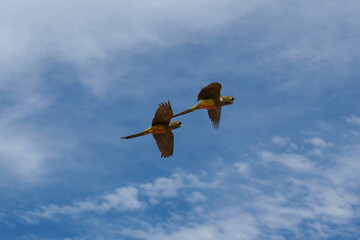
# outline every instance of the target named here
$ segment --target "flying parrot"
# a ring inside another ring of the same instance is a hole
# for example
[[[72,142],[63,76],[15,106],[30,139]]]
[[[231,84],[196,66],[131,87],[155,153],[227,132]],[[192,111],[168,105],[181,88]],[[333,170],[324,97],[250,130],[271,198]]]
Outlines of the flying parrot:
[[[197,104],[193,107],[180,113],[173,116],[174,117],[189,113],[196,110],[201,109],[207,109],[209,117],[215,129],[219,127],[221,112],[222,106],[227,105],[233,104],[235,98],[230,96],[220,96],[220,91],[222,86],[219,82],[214,82],[201,89],[201,91],[199,92],[197,101],[203,100]]]
[[[152,126],[141,132],[136,134],[130,135],[125,137],[121,137],[121,139],[128,139],[146,135],[151,133],[155,139],[159,150],[161,154],[161,157],[167,158],[172,156],[173,152],[174,144],[174,136],[171,130],[181,127],[182,122],[178,121],[174,121],[170,122],[170,120],[173,116],[173,112],[169,101],[159,104],[158,108],[152,121]]]

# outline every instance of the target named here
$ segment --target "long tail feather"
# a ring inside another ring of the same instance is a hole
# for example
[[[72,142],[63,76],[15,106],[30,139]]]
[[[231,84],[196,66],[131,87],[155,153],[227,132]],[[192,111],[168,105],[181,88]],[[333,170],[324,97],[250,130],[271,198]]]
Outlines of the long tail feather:
[[[144,131],[139,133],[123,137],[120,138],[122,139],[129,139],[141,136],[146,135],[150,133],[148,129]]]
[[[192,108],[191,108],[182,112],[175,115],[172,117],[175,117],[189,113],[198,109],[194,107]]]

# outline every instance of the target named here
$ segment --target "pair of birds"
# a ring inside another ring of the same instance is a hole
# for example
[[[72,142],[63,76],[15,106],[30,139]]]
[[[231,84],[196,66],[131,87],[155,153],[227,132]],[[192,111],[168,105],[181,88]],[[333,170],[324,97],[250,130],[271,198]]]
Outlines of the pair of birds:
[[[213,82],[205,87],[199,92],[197,101],[203,100],[197,104],[193,107],[178,114],[174,115],[169,101],[160,104],[156,112],[152,122],[152,126],[143,131],[142,132],[124,137],[121,137],[121,139],[128,139],[137,137],[145,135],[152,133],[152,134],[156,141],[157,145],[162,157],[167,158],[173,154],[174,138],[172,130],[181,127],[182,122],[178,121],[174,121],[170,122],[171,118],[186,114],[199,109],[207,109],[209,117],[215,129],[219,127],[222,106],[229,105],[234,103],[234,97],[228,96],[220,96],[220,92],[222,85],[217,82]]]

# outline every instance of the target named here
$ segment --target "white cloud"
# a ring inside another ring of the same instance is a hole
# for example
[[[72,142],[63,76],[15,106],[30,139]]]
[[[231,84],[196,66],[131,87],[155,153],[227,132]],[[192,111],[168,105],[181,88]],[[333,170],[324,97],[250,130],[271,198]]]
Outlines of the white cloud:
[[[346,122],[358,125],[360,125],[360,117],[358,117],[353,114],[349,115],[351,116],[345,118]]]
[[[311,193],[310,197],[307,199],[308,205],[312,210],[316,216],[321,217],[326,221],[332,222],[336,224],[345,224],[351,219],[355,218],[356,214],[353,210],[353,206],[359,203],[360,199],[357,195],[345,190],[334,187],[327,187],[322,184],[315,184],[312,186],[308,186]]]
[[[209,35],[218,35],[229,25],[262,2],[264,0],[238,2],[233,0],[221,1],[179,1],[173,0],[169,1],[159,0],[152,2],[141,0],[129,2],[111,0],[104,2],[80,0],[76,2],[55,0],[55,1],[36,0],[29,3],[16,3],[12,1],[2,1],[2,7],[0,11],[0,31],[1,37],[0,44],[4,50],[0,58],[0,75],[10,76],[14,73],[21,72],[23,77],[30,75],[36,77],[46,66],[43,59],[49,59],[57,62],[68,63],[75,67],[80,81],[91,88],[94,93],[100,96],[107,92],[116,80],[131,85],[131,81],[123,78],[122,74],[127,68],[126,63],[119,67],[123,69],[109,72],[105,64],[110,62],[117,58],[121,59],[136,54],[159,48],[165,48],[188,42],[194,42],[206,40]],[[122,94],[127,94],[124,88]]]
[[[123,210],[134,209],[138,209],[142,207],[142,204],[137,200],[138,191],[136,188],[132,187],[124,187],[117,189],[115,193],[107,194],[104,196],[104,200],[105,200],[102,204],[102,208],[106,210],[111,209]]]
[[[39,110],[43,109],[47,106],[49,101],[40,95],[34,92],[29,92],[25,91],[25,92],[20,89],[16,89],[11,95],[14,95],[9,98],[14,100],[14,102],[4,107],[0,113],[0,126],[7,126],[7,124],[11,124],[26,117],[31,114]]]
[[[255,201],[251,204],[257,212],[257,218],[262,222],[260,223],[264,225],[271,229],[274,233],[279,229],[288,229],[292,231],[296,230],[298,226],[302,219],[307,218],[311,218],[315,215],[310,210],[305,207],[295,207],[285,206],[289,204],[286,192],[284,195],[279,193],[274,196],[270,196],[262,193],[255,197]]]
[[[138,210],[142,208],[143,204],[138,199],[138,190],[133,187],[123,187],[118,189],[113,193],[109,193],[102,196],[89,199],[88,200],[75,202],[71,205],[65,205],[61,206],[55,205],[42,206],[42,207],[33,211],[28,212],[24,215],[22,217],[24,220],[30,223],[36,223],[37,220],[41,218],[50,219],[55,218],[58,216],[65,215],[74,216],[86,212],[92,212],[105,213],[111,210],[119,211],[132,210]]]
[[[316,221],[323,226],[327,226],[329,223],[336,224],[345,224],[356,217],[356,214],[351,207],[360,203],[360,199],[350,191],[344,191],[343,189],[332,186],[327,186],[327,184],[320,181],[311,181],[299,179],[289,185],[288,192],[285,191],[279,192],[274,196],[270,196],[262,193],[255,197],[256,200],[251,204],[257,212],[256,215],[260,222],[270,228],[276,233],[279,229],[287,229],[293,232],[298,232],[301,224],[305,220],[312,220]]]
[[[177,190],[184,186],[184,182],[183,181],[184,179],[182,175],[178,173],[175,173],[172,178],[158,178],[153,182],[155,183],[149,183],[141,185],[141,187],[144,191],[145,194],[155,201],[156,199],[166,197],[173,197],[177,195]]]
[[[321,138],[317,137],[312,137],[314,138],[306,139],[305,142],[308,143],[309,143],[316,147],[325,148],[333,146],[333,144],[331,143],[326,142],[326,141]]]
[[[205,184],[199,181],[198,177],[194,175],[177,172],[168,178],[160,177],[155,179],[153,183],[140,184],[138,187],[132,186],[119,188],[113,193],[108,193],[101,196],[89,197],[88,199],[81,201],[76,201],[71,204],[61,206],[52,204],[52,205],[42,206],[39,208],[28,212],[21,218],[30,223],[36,223],[38,220],[43,218],[48,219],[56,218],[58,216],[76,216],[85,212],[100,213],[104,214],[111,210],[121,211],[132,210],[140,210],[146,207],[146,203],[154,204],[158,204],[160,200],[177,196],[180,189],[185,188],[197,188],[212,187],[215,185],[209,184]],[[194,192],[187,200],[195,202],[205,201],[206,197],[199,192]],[[138,198],[138,195],[144,196],[146,201],[141,202]]]
[[[278,145],[281,146],[282,146],[286,145],[289,141],[291,139],[287,138],[283,138],[278,136],[274,136],[272,139],[272,143],[273,142]]]
[[[189,197],[188,195],[187,200],[191,203],[197,203],[206,201],[207,199],[204,195],[197,191],[193,192]]]
[[[66,154],[71,152],[77,144],[77,138],[75,137],[70,138],[56,131],[52,131],[44,128],[40,132],[36,127],[29,124],[20,124],[15,120],[11,123],[7,122],[0,126],[0,178],[8,183],[13,182],[17,183],[21,182],[25,182],[34,184],[43,183],[43,180],[48,177],[52,170],[59,170],[54,168],[59,167],[59,162],[54,161],[52,160],[61,158],[62,163],[67,160]]]
[[[44,170],[43,165],[43,161],[55,155],[51,152],[52,146],[37,134],[25,129],[18,130],[10,129],[5,129],[0,127],[0,170],[3,176],[12,175],[21,181],[33,181],[38,179],[42,175]]]
[[[332,183],[338,186],[343,186],[347,188],[356,188],[360,180],[360,176],[358,173],[360,170],[360,162],[359,158],[360,154],[360,145],[354,145],[356,146],[344,148],[345,154],[341,154],[334,156],[334,160],[337,166],[332,169],[329,169],[326,173],[327,176]]]
[[[237,162],[232,165],[237,169],[239,173],[245,176],[246,176],[250,173],[250,169],[248,164],[247,163]]]
[[[255,226],[255,220],[251,216],[247,215],[239,215],[242,217],[228,216],[229,217],[217,216],[220,218],[215,221],[204,224],[187,227],[183,227],[176,231],[172,232],[167,236],[163,239],[169,239],[179,240],[183,239],[196,240],[206,240],[227,239],[231,240],[240,239],[253,239],[257,235],[259,231]]]
[[[42,82],[41,75],[47,67],[47,62],[63,63],[68,64],[75,69],[76,75],[83,84],[87,86],[98,96],[105,96],[108,91],[115,89],[121,95],[133,94],[137,91],[141,91],[133,79],[127,79],[125,74],[131,67],[123,60],[130,56],[168,48],[185,43],[198,43],[211,41],[211,36],[222,36],[224,32],[240,32],[245,36],[257,28],[264,18],[273,24],[265,25],[267,31],[260,28],[258,38],[262,42],[258,47],[270,49],[275,46],[277,54],[266,55],[259,61],[265,64],[269,61],[278,63],[277,59],[295,62],[304,59],[308,66],[314,67],[328,61],[339,63],[339,55],[342,63],[351,62],[358,54],[357,41],[340,38],[344,25],[356,29],[358,20],[356,3],[338,6],[333,0],[330,4],[311,5],[311,11],[307,11],[310,3],[297,1],[294,8],[290,8],[282,1],[270,1],[266,0],[246,1],[225,0],[227,1],[205,0],[196,1],[158,0],[154,2],[139,0],[128,2],[111,0],[104,2],[82,0],[74,2],[57,0],[51,1],[35,0],[30,3],[18,3],[14,1],[4,0],[0,12],[0,44],[3,50],[0,59],[1,88],[12,89],[22,86],[33,85],[36,89]],[[333,11],[337,11],[345,17],[334,21]],[[267,15],[257,14],[257,11],[267,8]],[[324,26],[333,26],[332,22],[338,24],[331,28],[324,28]],[[111,70],[111,66],[115,61],[118,65]],[[271,37],[265,32],[272,30]],[[282,21],[284,16],[289,16],[286,21]],[[304,82],[295,80],[297,85]],[[121,87],[115,87],[120,81]],[[285,46],[279,50],[278,45]],[[237,24],[237,28],[231,28]],[[142,85],[147,84],[143,80]]]
[[[179,226],[174,222],[167,226],[153,227],[148,225],[145,229],[126,229],[122,231],[122,235],[148,240],[153,239],[170,240],[179,240],[183,239],[196,240],[206,240],[227,239],[231,240],[242,239],[255,239],[260,232],[256,225],[256,220],[251,215],[241,212],[234,208],[232,211],[218,212],[211,214],[206,214],[204,223],[198,223],[194,222],[186,224],[183,226]]]
[[[287,229],[293,232],[301,233],[301,225],[304,221],[309,220],[317,222],[316,227],[312,225],[308,227],[319,229],[318,236],[323,238],[331,236],[332,232],[332,228],[330,224],[337,224],[339,228],[345,228],[349,222],[356,218],[358,213],[355,206],[360,205],[360,197],[356,194],[356,190],[359,186],[360,177],[357,173],[360,169],[360,164],[358,160],[359,148],[357,145],[344,147],[336,154],[327,155],[327,161],[334,163],[329,166],[318,166],[316,171],[306,172],[311,175],[308,179],[307,177],[296,178],[290,175],[286,175],[282,182],[276,183],[276,191],[269,194],[262,192],[251,191],[255,196],[255,202],[251,204],[258,212],[257,216],[262,224],[264,224],[270,228],[276,233],[280,229]],[[279,154],[277,155],[264,151],[261,156],[264,161],[274,161],[283,163],[288,159],[294,158],[303,161],[308,158],[297,155]]]
[[[315,166],[309,159],[304,156],[297,154],[289,154],[285,153],[279,154],[274,154],[268,151],[262,151],[260,154],[261,159],[268,162],[277,162],[293,170],[298,171],[309,171],[314,170]]]
[[[290,147],[294,150],[300,149],[299,148],[296,144],[292,143],[291,142]]]
[[[290,62],[295,63],[299,70],[316,68],[324,63],[336,67],[340,67],[344,64],[354,61],[355,56],[359,53],[359,47],[354,45],[359,37],[357,34],[352,34],[349,30],[355,27],[359,17],[356,13],[359,9],[359,5],[356,1],[346,5],[340,4],[335,1],[328,1],[326,5],[321,3],[313,4],[309,1],[296,1],[292,7],[285,6],[280,8],[276,3],[269,6],[269,12],[279,17],[276,19],[270,19],[274,23],[271,27],[271,33],[280,33],[272,36],[272,41],[277,42],[286,42],[286,46],[276,53],[276,57],[283,58]],[[349,34],[353,37],[343,41],[337,35],[342,33]],[[341,20],[332,18],[335,10],[339,16],[343,16]],[[283,21],[283,18],[277,15],[278,11],[287,16],[287,21]],[[329,23],[333,24],[331,28],[323,28]],[[343,24],[347,26],[347,29],[342,28]],[[285,1],[277,1],[279,5]],[[270,60],[275,60],[272,56]]]
[[[189,174],[185,174],[178,172],[173,174],[171,178],[166,178],[162,177],[158,178],[152,183],[141,184],[139,189],[142,189],[143,194],[147,195],[152,203],[157,203],[158,199],[174,197],[178,194],[178,190],[182,188],[197,187],[209,187],[216,186],[213,184],[208,184],[201,182],[197,176]]]
[[[285,153],[275,154],[264,150],[260,155],[261,159],[266,162],[276,162],[297,171],[306,172],[300,176],[288,173],[287,169],[280,170],[275,164],[267,164],[267,170],[269,174],[272,170],[280,171],[284,174],[265,176],[256,174],[239,185],[234,180],[239,178],[238,171],[229,171],[229,167],[224,162],[222,166],[218,164],[216,171],[222,171],[222,167],[229,173],[224,177],[213,175],[221,178],[222,184],[215,185],[210,183],[200,181],[198,176],[178,172],[167,178],[161,177],[150,183],[135,186],[119,188],[113,193],[108,193],[98,197],[94,197],[68,205],[62,206],[52,205],[40,208],[25,215],[28,222],[33,222],[42,218],[52,218],[62,215],[78,215],[84,212],[91,212],[96,221],[92,223],[98,237],[107,236],[107,239],[116,239],[128,236],[141,239],[195,239],[199,240],[228,239],[258,239],[264,237],[268,239],[282,239],[284,230],[303,238],[311,234],[316,239],[326,238],[333,234],[333,224],[338,228],[346,228],[349,223],[358,216],[358,212],[354,206],[360,205],[360,198],[356,193],[360,181],[359,146],[347,146],[328,158],[332,164],[326,166],[320,165],[315,170],[312,157],[305,157],[301,155]],[[143,210],[130,222],[107,223],[105,219],[98,222],[98,214],[104,214],[111,210],[123,211],[130,210]],[[160,206],[167,218],[148,216],[147,211],[156,206]],[[189,207],[176,208],[176,204],[183,201],[191,203]],[[232,167],[240,166],[240,170],[247,165],[237,161]],[[207,197],[200,191],[207,187]],[[289,151],[293,148],[289,147],[283,151]],[[142,202],[138,200],[138,195],[142,198]],[[357,230],[346,230],[352,232]]]
[[[111,0],[104,2],[79,0],[75,2],[58,0],[51,1],[39,0],[28,2],[20,2],[5,0],[0,3],[0,45],[2,50],[0,57],[0,86],[1,98],[7,104],[0,109],[0,133],[10,128],[17,128],[22,120],[48,108],[56,99],[54,92],[48,91],[47,86],[52,84],[46,74],[50,64],[69,66],[74,73],[69,79],[51,79],[51,81],[79,81],[99,97],[107,96],[108,91],[115,91],[118,96],[132,95],[147,88],[145,81],[141,80],[142,89],[138,88],[139,83],[133,79],[127,79],[122,76],[129,68],[126,58],[140,54],[169,48],[183,43],[208,41],[210,35],[220,35],[231,24],[263,1],[248,1],[240,3],[234,0],[219,1],[169,1],[159,0],[155,2],[140,0],[129,2]],[[15,173],[28,179],[33,178],[46,170],[49,156],[56,148],[48,146],[60,144],[58,140],[49,135],[33,122],[32,128],[39,133],[35,138],[32,134],[2,134],[0,141],[4,143],[0,148],[0,171]],[[149,81],[150,86],[154,83]]]

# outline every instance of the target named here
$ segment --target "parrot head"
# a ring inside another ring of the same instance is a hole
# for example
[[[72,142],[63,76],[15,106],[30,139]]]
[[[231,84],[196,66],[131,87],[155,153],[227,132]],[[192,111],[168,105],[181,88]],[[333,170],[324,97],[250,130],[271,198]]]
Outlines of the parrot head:
[[[220,100],[223,105],[229,105],[234,103],[235,98],[230,96],[222,96],[221,95]]]
[[[180,128],[182,124],[182,122],[180,121],[173,121],[169,123],[169,127],[172,129]]]

